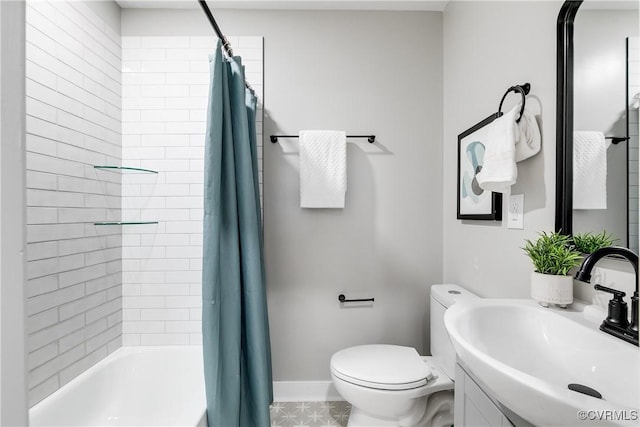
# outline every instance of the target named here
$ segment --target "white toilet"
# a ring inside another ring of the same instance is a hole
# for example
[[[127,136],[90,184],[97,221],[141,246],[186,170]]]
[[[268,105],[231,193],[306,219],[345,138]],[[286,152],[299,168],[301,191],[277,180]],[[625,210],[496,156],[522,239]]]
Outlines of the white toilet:
[[[455,369],[456,355],[444,326],[444,315],[447,308],[461,298],[478,298],[458,285],[432,285],[430,304],[431,357],[421,357],[414,348],[394,345],[365,345],[348,348],[337,352],[332,356],[330,365],[333,384],[342,397],[352,405],[348,426],[355,427],[394,426],[405,427],[450,427],[453,423],[453,381]]]

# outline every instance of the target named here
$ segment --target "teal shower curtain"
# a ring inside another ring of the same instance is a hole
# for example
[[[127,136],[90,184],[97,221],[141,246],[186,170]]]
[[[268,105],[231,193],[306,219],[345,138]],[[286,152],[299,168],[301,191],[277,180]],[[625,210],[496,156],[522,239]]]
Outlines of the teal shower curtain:
[[[245,88],[243,66],[239,57],[223,58],[220,40],[210,61],[211,79],[205,149],[203,271],[203,308],[202,315],[204,363],[208,427],[257,427],[270,426],[269,405],[272,401],[271,361],[265,287],[255,125],[256,97]]]

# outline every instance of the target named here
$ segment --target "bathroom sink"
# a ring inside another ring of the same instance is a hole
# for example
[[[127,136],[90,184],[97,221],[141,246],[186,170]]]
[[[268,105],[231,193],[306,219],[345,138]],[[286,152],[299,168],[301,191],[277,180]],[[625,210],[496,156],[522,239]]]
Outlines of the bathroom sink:
[[[503,406],[532,424],[541,426],[612,425],[639,425],[640,387],[640,351],[637,347],[598,330],[600,321],[585,314],[585,306],[575,302],[570,309],[544,308],[530,300],[478,299],[455,303],[445,314],[445,324],[457,353],[463,364],[493,398]],[[569,383],[584,386],[601,393],[602,399],[568,389]]]

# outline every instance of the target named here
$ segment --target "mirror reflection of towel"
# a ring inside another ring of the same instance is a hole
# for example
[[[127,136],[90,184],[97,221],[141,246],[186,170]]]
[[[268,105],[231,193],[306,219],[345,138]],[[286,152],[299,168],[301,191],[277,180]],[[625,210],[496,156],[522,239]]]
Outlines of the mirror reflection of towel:
[[[575,131],[573,134],[573,209],[607,209],[607,192],[606,188],[607,174],[607,148],[605,138],[603,133],[598,131]]]

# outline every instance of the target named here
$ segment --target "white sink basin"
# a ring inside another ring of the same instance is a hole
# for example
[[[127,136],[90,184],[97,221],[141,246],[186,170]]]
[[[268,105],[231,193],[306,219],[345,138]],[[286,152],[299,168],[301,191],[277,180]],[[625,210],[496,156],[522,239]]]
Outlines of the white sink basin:
[[[496,400],[527,421],[537,426],[618,425],[638,426],[640,413],[640,352],[637,347],[598,330],[600,321],[588,320],[582,311],[585,306],[577,304],[567,310],[541,307],[532,300],[480,299],[455,303],[445,314],[445,324],[459,357],[467,368]],[[570,383],[585,385],[601,393],[602,400],[567,389]],[[595,411],[585,414],[578,411]]]

